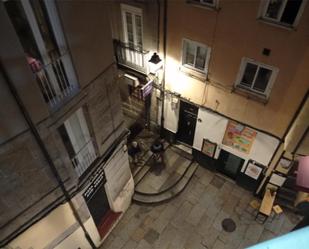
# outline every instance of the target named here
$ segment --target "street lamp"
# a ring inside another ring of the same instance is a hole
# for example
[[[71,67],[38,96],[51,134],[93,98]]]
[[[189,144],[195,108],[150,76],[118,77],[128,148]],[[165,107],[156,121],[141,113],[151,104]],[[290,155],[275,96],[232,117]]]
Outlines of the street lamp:
[[[158,71],[158,70],[162,68],[163,64],[163,62],[159,56],[155,51],[154,54],[153,54],[148,62],[149,62],[149,69],[150,73],[155,75]]]

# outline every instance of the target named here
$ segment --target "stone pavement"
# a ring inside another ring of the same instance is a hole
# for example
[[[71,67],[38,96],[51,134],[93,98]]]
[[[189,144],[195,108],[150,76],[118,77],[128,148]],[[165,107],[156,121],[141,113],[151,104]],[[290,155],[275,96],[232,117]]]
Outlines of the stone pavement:
[[[199,167],[187,187],[179,196],[167,203],[155,206],[141,206],[133,203],[118,224],[99,249],[211,249],[241,249],[257,243],[277,236],[289,232],[299,220],[297,216],[285,210],[284,214],[270,222],[264,224],[260,224],[256,222],[248,204],[254,198],[251,193],[245,190],[233,183],[201,167]],[[224,218],[232,218],[236,224],[236,231],[229,233],[222,230],[221,223]]]

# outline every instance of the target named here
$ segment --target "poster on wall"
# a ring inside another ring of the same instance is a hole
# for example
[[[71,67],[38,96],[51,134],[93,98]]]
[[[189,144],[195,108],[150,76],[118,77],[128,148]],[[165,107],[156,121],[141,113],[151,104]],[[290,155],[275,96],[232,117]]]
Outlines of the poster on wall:
[[[258,179],[263,169],[263,168],[251,162],[249,162],[246,168],[244,173],[248,176],[256,180]]]
[[[210,157],[213,157],[216,149],[216,144],[211,142],[212,141],[206,140],[208,139],[203,139],[202,152]]]
[[[249,154],[253,143],[256,137],[257,133],[256,131],[241,124],[234,121],[229,121],[226,129],[224,137],[222,143],[225,145],[229,146],[247,154]]]

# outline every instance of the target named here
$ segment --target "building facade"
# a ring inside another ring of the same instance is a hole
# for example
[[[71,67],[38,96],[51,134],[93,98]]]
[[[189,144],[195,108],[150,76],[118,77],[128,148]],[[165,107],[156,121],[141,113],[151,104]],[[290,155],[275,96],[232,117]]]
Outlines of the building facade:
[[[1,119],[0,144],[1,184],[0,247],[11,248],[90,248],[101,243],[129,205],[134,188],[125,144],[127,135],[122,114],[118,80],[118,72],[114,59],[112,37],[107,12],[107,5],[103,2],[29,1],[8,1],[0,1],[1,35]]]
[[[157,52],[164,62],[164,67],[155,73],[158,79],[155,83],[151,99],[150,117],[153,123],[163,127],[164,136],[172,142],[180,142],[192,148],[194,157],[199,163],[212,170],[216,170],[230,177],[244,187],[256,192],[260,191],[273,173],[279,172],[286,176],[287,172],[279,169],[280,159],[297,160],[297,156],[308,155],[308,115],[307,111],[309,78],[308,71],[309,13],[307,1],[249,1],[245,2],[216,0],[180,0],[176,1],[117,1],[111,10],[111,19],[114,39],[119,39],[130,49],[141,47],[143,51]],[[120,50],[115,47],[115,53],[119,68],[125,66],[126,74],[133,76],[142,71],[133,66],[130,60],[139,57],[126,52],[129,61],[126,63],[117,56]],[[250,176],[250,168],[259,173]],[[126,87],[130,84],[125,80],[121,87]],[[149,71],[144,70],[143,74],[150,76]]]

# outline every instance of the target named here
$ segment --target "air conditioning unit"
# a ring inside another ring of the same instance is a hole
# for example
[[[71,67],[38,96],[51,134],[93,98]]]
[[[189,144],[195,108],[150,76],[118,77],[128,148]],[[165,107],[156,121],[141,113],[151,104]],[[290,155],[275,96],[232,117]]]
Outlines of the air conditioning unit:
[[[126,84],[131,86],[135,87],[139,86],[140,83],[138,78],[134,76],[128,74],[124,74],[124,80]]]

